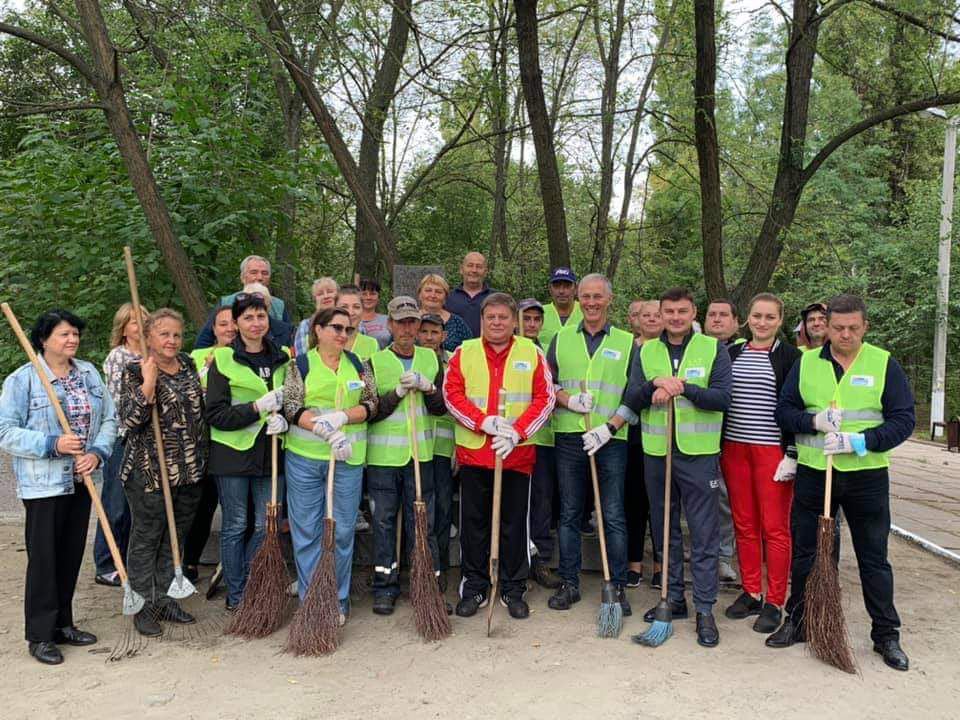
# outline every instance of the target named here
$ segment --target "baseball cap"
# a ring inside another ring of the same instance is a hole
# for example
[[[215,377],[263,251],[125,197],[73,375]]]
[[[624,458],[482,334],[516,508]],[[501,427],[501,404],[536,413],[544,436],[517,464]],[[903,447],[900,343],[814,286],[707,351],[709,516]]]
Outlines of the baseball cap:
[[[808,315],[812,312],[817,311],[826,314],[827,310],[826,305],[820,302],[814,302],[809,305],[802,310],[800,314],[801,318],[805,321]]]
[[[569,282],[576,283],[578,279],[576,274],[569,267],[557,267],[552,271],[549,279],[549,283],[562,282]]]
[[[528,298],[521,300],[518,304],[518,311],[521,315],[526,309],[535,309],[543,313],[544,311],[543,305],[535,298]]]
[[[441,328],[445,328],[445,323],[440,315],[432,313],[422,314],[421,320],[421,324],[430,323],[437,325]]]
[[[390,319],[397,321],[410,318],[421,319],[421,313],[417,303],[412,297],[406,296],[397,296],[388,303],[387,309]]]

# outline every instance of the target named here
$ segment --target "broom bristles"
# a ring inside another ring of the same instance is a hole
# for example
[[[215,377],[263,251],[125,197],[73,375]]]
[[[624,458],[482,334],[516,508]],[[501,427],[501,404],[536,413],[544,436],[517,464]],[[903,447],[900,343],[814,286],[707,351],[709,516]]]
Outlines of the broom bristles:
[[[808,646],[813,654],[823,661],[848,673],[855,673],[857,668],[849,642],[842,603],[838,569],[833,559],[835,521],[831,518],[819,516],[817,544],[815,561],[806,582],[803,619]]]
[[[665,643],[673,635],[673,627],[672,622],[655,620],[651,625],[646,632],[633,636],[632,640],[636,643],[650,647],[657,647]]]
[[[235,614],[223,632],[249,638],[262,638],[277,630],[282,623],[288,600],[286,592],[289,581],[277,529],[277,506],[271,506],[268,510],[266,535],[251,564],[250,574],[245,587],[243,596]]]
[[[449,637],[452,630],[434,570],[432,556],[427,542],[428,528],[426,513],[426,505],[422,502],[414,502],[415,540],[410,575],[410,595],[417,631],[425,640],[433,642]]]
[[[603,638],[617,638],[622,630],[623,620],[622,608],[618,601],[615,603],[605,602],[600,605],[597,622],[597,636]]]
[[[337,584],[335,564],[335,521],[328,518],[324,522],[321,557],[314,571],[313,576],[302,603],[294,615],[291,624],[285,651],[298,656],[306,655],[313,656],[331,653],[339,647],[340,611],[337,590]]]

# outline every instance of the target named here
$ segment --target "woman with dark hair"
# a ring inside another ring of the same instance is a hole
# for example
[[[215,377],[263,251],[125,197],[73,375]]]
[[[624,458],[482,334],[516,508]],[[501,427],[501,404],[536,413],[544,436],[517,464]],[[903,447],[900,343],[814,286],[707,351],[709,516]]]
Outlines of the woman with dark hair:
[[[371,278],[361,278],[359,285],[361,292],[361,300],[363,309],[359,326],[359,333],[376,338],[380,349],[388,346],[392,339],[388,326],[388,316],[378,312],[381,289],[379,282]]]
[[[84,474],[97,474],[112,452],[117,426],[113,402],[94,365],[76,358],[84,322],[66,310],[55,309],[40,315],[31,332],[31,341],[69,421],[72,434],[64,436],[55,411],[32,364],[28,362],[6,377],[0,397],[0,449],[12,455],[18,495],[25,507],[25,535],[27,558],[24,607],[25,634],[30,654],[43,664],[60,664],[64,658],[57,644],[90,645],[98,638],[73,626],[72,601],[85,547],[91,502],[88,493],[78,486]]]
[[[209,472],[216,478],[222,513],[221,542],[221,561],[227,589],[226,609],[233,612],[241,600],[251,561],[263,538],[266,525],[266,506],[271,498],[271,443],[268,436],[286,432],[287,424],[282,415],[283,384],[289,360],[289,354],[268,337],[269,318],[266,304],[261,294],[241,293],[235,297],[231,310],[238,334],[230,344],[213,350],[214,360],[207,375],[206,418],[211,430]],[[246,539],[249,495],[253,498],[254,532]],[[283,468],[283,454],[281,449],[278,463]]]
[[[158,636],[163,632],[158,620],[184,624],[194,623],[196,619],[165,593],[175,576],[156,445],[152,424],[152,414],[154,406],[159,417],[177,535],[181,538],[190,526],[201,496],[200,482],[205,474],[208,442],[206,424],[203,419],[203,394],[193,361],[182,349],[183,317],[170,308],[161,308],[148,316],[144,324],[144,334],[149,354],[142,361],[130,363],[124,371],[118,414],[122,425],[127,431],[123,464],[120,472],[132,516],[132,526],[127,558],[127,566],[131,587],[146,599],[145,607],[133,618],[136,628],[143,636]]]

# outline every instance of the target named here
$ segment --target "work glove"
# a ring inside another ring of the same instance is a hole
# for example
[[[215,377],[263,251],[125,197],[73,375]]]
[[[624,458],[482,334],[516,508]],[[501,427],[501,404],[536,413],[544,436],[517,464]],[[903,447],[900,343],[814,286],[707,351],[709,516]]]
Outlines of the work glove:
[[[774,481],[779,482],[787,482],[795,479],[797,470],[797,460],[788,456],[784,456],[779,463],[774,475]]]
[[[268,417],[266,425],[266,435],[278,435],[286,432],[289,426],[287,421],[282,415],[274,413]]]
[[[409,371],[402,374],[399,379],[400,385],[407,390],[418,390],[425,393],[431,393],[434,389],[433,383],[418,372],[414,371]]]
[[[281,388],[267,393],[254,402],[254,409],[259,413],[274,412],[282,410],[283,398],[283,389]]]
[[[313,432],[325,440],[329,441],[332,435],[348,422],[347,414],[343,411],[335,411],[322,414],[314,419]]]
[[[582,392],[569,396],[567,407],[571,411],[583,414],[589,413],[592,410],[594,403],[593,397],[588,393]]]
[[[492,448],[496,455],[505,460],[516,446],[519,439],[518,435],[515,441],[513,437],[505,435],[495,435],[492,444]]]
[[[829,408],[818,413],[814,417],[814,426],[817,431],[823,433],[839,432],[842,419],[842,411],[838,409]]]
[[[826,435],[824,442],[824,455],[830,455],[856,453],[860,457],[865,456],[867,452],[865,445],[865,436],[861,433],[831,432]]]
[[[512,430],[509,421],[500,416],[487,416],[480,425],[480,430],[486,434],[495,436],[500,435],[508,428]]]
[[[352,455],[352,445],[345,435],[342,431],[337,430],[330,434],[329,441],[334,459],[339,462],[345,461]]]
[[[593,456],[596,452],[611,440],[612,434],[608,426],[604,424],[587,432],[582,435],[583,445],[583,449],[589,456]]]

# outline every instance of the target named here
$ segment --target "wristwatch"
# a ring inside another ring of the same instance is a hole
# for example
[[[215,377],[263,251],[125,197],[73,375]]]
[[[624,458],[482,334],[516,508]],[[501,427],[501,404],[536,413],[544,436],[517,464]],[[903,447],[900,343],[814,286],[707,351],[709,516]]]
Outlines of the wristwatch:
[[[618,431],[618,429],[609,421],[605,423],[605,424],[611,435],[612,436],[616,435]]]

